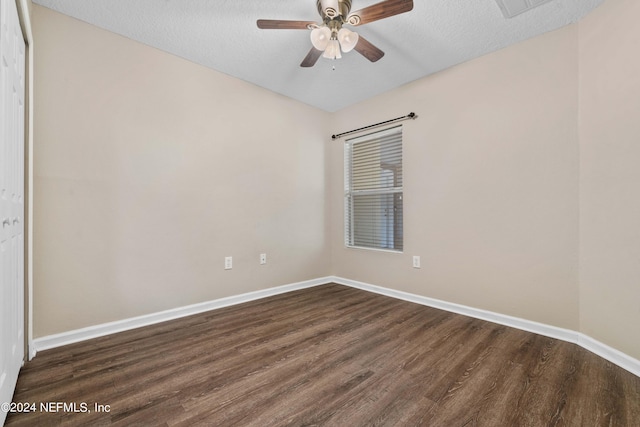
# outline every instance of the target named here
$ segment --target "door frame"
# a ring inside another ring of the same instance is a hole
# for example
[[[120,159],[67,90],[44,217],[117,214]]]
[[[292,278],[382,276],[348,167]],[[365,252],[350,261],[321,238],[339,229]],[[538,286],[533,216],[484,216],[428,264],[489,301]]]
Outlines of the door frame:
[[[33,141],[33,85],[34,81],[33,72],[33,37],[31,21],[31,14],[32,0],[15,0],[17,8],[19,21],[25,43],[25,70],[26,74],[25,89],[25,151],[24,167],[25,179],[25,188],[24,255],[24,325],[25,336],[24,351],[26,360],[32,360],[36,353],[33,343],[33,258]]]

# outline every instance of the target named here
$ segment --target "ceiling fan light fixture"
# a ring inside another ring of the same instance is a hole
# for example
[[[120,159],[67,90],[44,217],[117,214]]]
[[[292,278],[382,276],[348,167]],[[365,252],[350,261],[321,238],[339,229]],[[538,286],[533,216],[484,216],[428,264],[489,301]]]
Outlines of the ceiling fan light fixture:
[[[342,47],[342,52],[346,53],[350,51],[355,47],[358,42],[359,38],[358,34],[349,30],[345,28],[341,28],[338,32],[337,37],[340,43],[341,49]]]
[[[321,22],[293,20],[257,19],[257,26],[261,29],[289,29],[310,30],[310,39],[312,46],[300,66],[306,68],[314,66],[320,57],[335,59],[340,59],[343,53],[355,50],[372,63],[378,61],[384,56],[384,52],[361,36],[347,29],[342,29],[343,25],[359,26],[400,14],[413,10],[413,0],[378,0],[379,2],[351,13],[352,0],[315,0]],[[530,2],[545,2],[554,0],[495,0],[499,1]]]
[[[317,49],[323,51],[327,48],[331,37],[331,30],[327,27],[319,27],[313,29],[310,34],[310,38],[313,46]]]
[[[337,39],[331,39],[328,44],[324,52],[323,56],[324,58],[333,59],[339,59],[341,58],[341,54],[340,45]]]

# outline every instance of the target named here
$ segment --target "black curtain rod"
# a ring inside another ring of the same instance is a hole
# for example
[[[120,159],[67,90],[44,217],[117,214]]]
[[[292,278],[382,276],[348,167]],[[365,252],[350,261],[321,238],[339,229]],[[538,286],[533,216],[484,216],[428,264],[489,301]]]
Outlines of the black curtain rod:
[[[416,119],[418,116],[414,112],[408,113],[408,115],[389,120],[385,121],[375,124],[352,130],[338,134],[331,135],[333,140],[337,139],[343,136],[363,130],[394,122],[402,120],[411,119]]]

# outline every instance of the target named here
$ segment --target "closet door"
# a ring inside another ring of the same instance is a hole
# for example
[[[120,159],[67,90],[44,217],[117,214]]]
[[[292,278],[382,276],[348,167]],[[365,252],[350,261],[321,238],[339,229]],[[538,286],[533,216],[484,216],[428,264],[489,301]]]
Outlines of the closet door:
[[[24,356],[24,161],[25,75],[25,45],[18,16],[15,0],[0,0],[0,173],[0,265],[0,403],[11,401],[17,378]],[[0,425],[5,420],[6,413],[0,410]]]

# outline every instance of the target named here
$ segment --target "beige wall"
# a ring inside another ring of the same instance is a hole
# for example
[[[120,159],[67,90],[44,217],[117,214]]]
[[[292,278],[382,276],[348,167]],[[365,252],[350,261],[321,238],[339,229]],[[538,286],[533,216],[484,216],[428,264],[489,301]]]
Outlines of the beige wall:
[[[582,332],[611,346],[640,359],[640,340],[637,329],[640,324],[640,58],[638,54],[640,45],[640,3],[636,0],[608,0],[602,6],[580,23],[580,228],[580,323]]]
[[[251,291],[321,277],[328,271],[328,247],[325,241],[325,191],[324,150],[327,114],[257,87],[37,6],[33,16],[36,47],[35,156],[34,337],[42,336]],[[234,270],[222,269],[225,255],[234,256]],[[258,266],[260,252],[268,253],[268,265]]]
[[[525,42],[418,81],[335,114],[332,124],[337,132],[416,111],[418,120],[404,122],[404,210],[405,249],[403,254],[375,252],[344,247],[342,235],[343,141],[332,142],[327,154],[332,167],[330,190],[333,227],[331,233],[333,274],[408,292],[572,329],[578,329],[578,237],[577,28],[573,26]],[[422,269],[412,269],[412,255],[421,255]]]
[[[342,234],[342,141],[329,147],[332,262],[333,274],[435,298],[577,330],[640,360],[640,342],[632,331],[640,322],[640,166],[640,61],[635,53],[640,45],[640,3],[633,0],[609,0],[580,23],[525,42],[418,81],[340,112],[332,121],[336,132],[415,111],[421,116],[417,121],[405,122],[405,254],[384,253],[344,248]],[[411,268],[411,255],[422,256],[422,269]]]
[[[634,0],[609,0],[580,23],[552,32],[423,79],[331,115],[35,6],[34,27],[37,46],[35,157],[35,337],[331,274],[579,331],[640,359],[640,342],[626,332],[640,321],[639,147],[640,63],[633,54],[638,46],[640,7]],[[330,141],[328,135],[412,112],[421,117],[405,123],[405,250],[403,254],[347,249],[343,245],[343,141]],[[234,255],[234,271],[222,271],[223,256]],[[257,254],[268,252],[269,265],[258,267]],[[422,256],[422,269],[411,268],[411,255]]]

